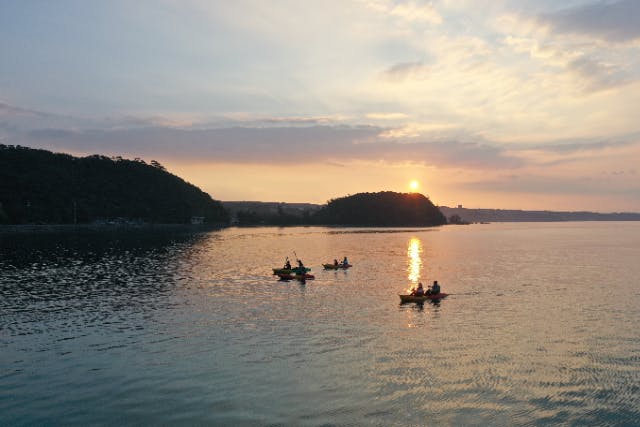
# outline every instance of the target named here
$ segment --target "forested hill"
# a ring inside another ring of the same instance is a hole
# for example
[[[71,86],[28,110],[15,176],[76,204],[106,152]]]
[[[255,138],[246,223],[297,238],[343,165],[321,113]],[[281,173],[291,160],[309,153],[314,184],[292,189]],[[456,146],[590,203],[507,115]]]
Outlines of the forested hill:
[[[416,193],[399,193],[387,191],[374,193],[361,193],[331,200],[316,213],[314,217],[315,222],[329,225],[380,226],[432,226],[446,224],[446,218],[434,204],[424,195]]]
[[[193,217],[203,217],[205,223],[219,223],[228,221],[228,214],[221,204],[195,186],[168,172],[155,160],[148,164],[139,159],[131,160],[95,155],[81,158],[27,147],[0,145],[0,223],[11,224],[66,224],[108,221],[138,221],[152,223],[190,223]]]

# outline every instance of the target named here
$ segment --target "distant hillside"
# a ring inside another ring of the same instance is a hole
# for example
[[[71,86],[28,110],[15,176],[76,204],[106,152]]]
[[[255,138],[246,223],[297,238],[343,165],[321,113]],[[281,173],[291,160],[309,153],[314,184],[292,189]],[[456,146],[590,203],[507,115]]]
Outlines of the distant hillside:
[[[399,193],[387,191],[374,193],[361,193],[331,200],[313,216],[316,223],[331,225],[378,226],[432,226],[446,224],[446,218],[432,202],[422,194],[414,193]]]
[[[243,225],[308,225],[313,223],[312,218],[316,211],[320,209],[321,205],[306,203],[292,203],[270,202],[244,201],[223,201],[223,205],[230,215],[232,224]]]
[[[448,218],[457,215],[462,221],[471,222],[545,222],[568,221],[640,221],[640,213],[610,213],[576,212],[540,211],[508,210],[494,209],[481,209],[453,208],[440,205],[439,210]]]
[[[155,223],[189,223],[193,217],[201,217],[207,223],[227,223],[228,215],[221,203],[215,200],[195,186],[166,171],[163,166],[152,160],[149,165],[140,159],[130,160],[95,155],[82,158],[24,147],[0,145],[0,223],[11,224],[60,224],[89,223],[97,221],[139,221]]]

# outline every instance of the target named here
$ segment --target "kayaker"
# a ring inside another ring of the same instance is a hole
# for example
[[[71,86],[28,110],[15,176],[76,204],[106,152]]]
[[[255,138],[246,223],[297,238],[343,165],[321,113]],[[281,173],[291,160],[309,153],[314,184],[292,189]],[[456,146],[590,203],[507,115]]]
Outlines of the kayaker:
[[[289,270],[291,269],[291,265],[290,261],[287,256],[286,259],[286,261],[284,267],[284,269],[289,269]]]
[[[425,291],[423,287],[422,283],[419,282],[417,289],[414,290],[412,294],[415,296],[423,296],[425,295]]]
[[[431,289],[432,294],[436,295],[440,293],[441,292],[440,287],[440,286],[437,281],[434,281],[432,286]]]
[[[345,256],[342,262],[342,265],[346,267],[349,264],[348,261],[347,257]]]

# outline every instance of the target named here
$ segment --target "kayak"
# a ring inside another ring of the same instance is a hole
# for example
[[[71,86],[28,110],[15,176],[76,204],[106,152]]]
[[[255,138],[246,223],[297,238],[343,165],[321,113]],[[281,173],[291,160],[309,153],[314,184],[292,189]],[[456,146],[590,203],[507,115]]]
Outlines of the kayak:
[[[352,267],[352,265],[350,264],[345,264],[347,265],[341,264],[336,265],[334,264],[323,264],[324,269],[333,269],[337,270],[338,269],[346,269]]]
[[[448,296],[448,294],[442,292],[438,294],[419,296],[409,295],[405,295],[399,294],[400,299],[402,303],[409,302],[423,302],[427,300],[439,300],[444,298]]]
[[[303,279],[303,275],[299,274],[283,273],[277,273],[279,274],[275,274],[282,280],[292,280],[294,279],[301,280]],[[307,280],[311,280],[315,279],[315,276],[311,274],[307,273],[304,274],[304,279]]]
[[[274,275],[285,274],[299,273],[301,271],[299,267],[295,267],[290,269],[280,268],[273,268],[273,273]],[[306,267],[305,268],[304,267],[306,273],[307,272],[311,271],[311,269]]]

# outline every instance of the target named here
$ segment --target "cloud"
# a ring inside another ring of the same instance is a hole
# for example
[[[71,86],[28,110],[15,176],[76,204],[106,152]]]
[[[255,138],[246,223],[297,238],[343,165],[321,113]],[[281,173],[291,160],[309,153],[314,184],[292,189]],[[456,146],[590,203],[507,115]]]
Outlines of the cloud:
[[[517,53],[526,53],[533,61],[521,62],[525,69],[536,70],[538,75],[557,85],[557,91],[565,92],[569,96],[582,96],[621,87],[640,80],[639,44],[630,42],[640,39],[640,27],[637,23],[640,12],[640,2],[634,0],[633,2],[621,1],[614,3],[596,3],[545,14],[503,14],[495,20],[495,29],[505,34],[502,43]]]
[[[393,65],[384,71],[384,75],[387,79],[395,81],[401,81],[410,78],[420,77],[421,75],[425,75],[428,69],[429,68],[420,61],[414,62],[405,62],[397,63]]]
[[[457,126],[451,123],[409,123],[403,126],[389,129],[380,134],[381,138],[404,139],[422,137],[427,135],[430,140],[442,141],[443,139],[447,140],[451,140],[452,132],[454,135],[457,130]],[[464,137],[459,139],[470,139],[466,134]]]
[[[389,12],[391,16],[399,17],[407,21],[411,21],[424,22],[437,25],[442,23],[442,18],[435,8],[432,3],[420,4],[413,1],[402,3],[400,3],[391,8]]]
[[[409,116],[408,115],[404,113],[399,113],[395,112],[397,113],[370,113],[366,114],[366,117],[370,119],[377,120],[396,120],[405,119]]]
[[[289,125],[299,125],[322,124],[327,124],[340,120],[336,117],[324,116],[321,117],[277,117],[265,118],[264,121],[266,123],[282,125],[288,124]]]
[[[521,146],[521,150],[535,150],[547,152],[570,154],[574,154],[580,152],[595,152],[603,150],[613,149],[631,146],[640,145],[640,133],[634,133],[617,137],[603,138],[577,139],[551,142],[542,144],[531,144]]]
[[[461,187],[478,191],[494,191],[506,193],[535,193],[545,195],[557,194],[572,195],[583,195],[588,196],[601,195],[605,196],[615,194],[637,197],[640,187],[635,181],[629,182],[629,175],[635,178],[635,171],[628,171],[622,174],[600,174],[596,176],[587,174],[580,176],[569,177],[554,175],[528,174],[505,176],[461,184]]]
[[[364,0],[363,2],[370,8],[382,14],[396,18],[406,22],[425,23],[435,25],[440,25],[443,21],[442,16],[436,9],[432,2],[408,1],[401,1],[397,2],[386,0]]]
[[[577,34],[600,39],[609,42],[619,43],[640,39],[640,2],[636,0],[622,0],[615,2],[599,2],[576,7],[549,14],[539,15],[539,21],[550,26],[554,32]]]
[[[0,102],[0,129],[11,134],[30,131],[45,128],[77,129],[89,127],[97,125],[97,121],[90,119],[86,119],[65,115],[52,113],[44,111],[21,107],[2,102]]]
[[[46,117],[51,115],[38,111],[17,107],[0,101],[0,118],[11,117],[13,118],[18,117]]]
[[[149,159],[172,159],[183,162],[238,163],[267,163],[277,165],[289,162],[299,164],[360,161],[395,163],[414,163],[446,168],[472,168],[476,169],[517,168],[523,164],[522,160],[507,153],[503,148],[475,142],[462,142],[454,140],[430,140],[425,137],[412,139],[394,138],[384,134],[390,129],[374,126],[315,125],[306,127],[280,127],[260,128],[238,127],[215,129],[186,129],[161,127],[126,129],[76,130],[54,128],[34,130],[13,138],[19,144],[75,153],[133,156]]]
[[[545,144],[522,145],[515,149],[509,151],[510,155],[522,159],[525,164],[550,170],[557,167],[566,168],[570,165],[582,165],[574,172],[581,173],[602,167],[603,159],[622,168],[626,168],[631,159],[636,156],[640,149],[640,135],[638,133],[612,138],[573,140],[562,141]]]
[[[626,74],[622,68],[614,64],[604,62],[585,56],[574,59],[568,65],[568,69],[582,78],[586,83],[586,89],[593,91],[602,90],[624,85],[633,81],[632,77]]]

